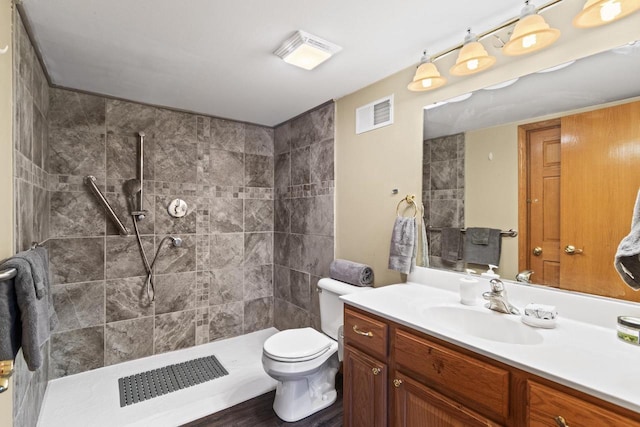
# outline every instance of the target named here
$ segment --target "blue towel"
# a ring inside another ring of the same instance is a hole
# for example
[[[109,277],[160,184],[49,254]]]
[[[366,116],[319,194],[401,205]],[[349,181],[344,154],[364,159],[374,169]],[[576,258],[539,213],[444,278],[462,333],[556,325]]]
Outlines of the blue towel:
[[[0,269],[16,268],[17,272],[15,279],[0,284],[4,288],[11,286],[12,290],[3,289],[0,293],[1,300],[0,305],[0,360],[14,359],[18,349],[22,347],[25,360],[29,369],[33,372],[42,365],[44,359],[41,350],[42,345],[49,339],[51,331],[57,326],[57,316],[54,310],[50,289],[45,288],[44,291],[48,298],[37,298],[32,265],[22,256],[10,258],[1,265]],[[42,277],[48,277],[48,259],[45,249],[43,261],[47,268],[39,273]],[[49,284],[48,280],[42,282]]]

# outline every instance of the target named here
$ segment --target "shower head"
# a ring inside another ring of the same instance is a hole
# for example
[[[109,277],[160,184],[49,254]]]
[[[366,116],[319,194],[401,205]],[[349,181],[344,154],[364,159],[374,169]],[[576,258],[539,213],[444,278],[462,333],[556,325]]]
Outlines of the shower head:
[[[183,241],[183,239],[179,237],[176,237],[170,236],[170,238],[174,247],[179,247],[182,245]]]
[[[138,132],[138,134],[139,136],[144,138],[146,136],[145,132]]]
[[[125,192],[128,197],[132,197],[136,195],[141,189],[141,184],[139,180],[137,179],[130,179],[126,181],[125,181],[123,185],[124,192]]]

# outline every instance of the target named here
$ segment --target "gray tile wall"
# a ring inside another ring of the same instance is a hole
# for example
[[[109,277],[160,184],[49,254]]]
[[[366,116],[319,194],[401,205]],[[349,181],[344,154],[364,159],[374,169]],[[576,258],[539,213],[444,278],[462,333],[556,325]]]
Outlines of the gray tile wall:
[[[436,228],[451,227],[464,227],[464,167],[465,137],[464,133],[436,138],[424,141],[423,152],[423,171],[422,198],[425,208],[425,223],[429,226]],[[430,266],[441,267],[462,271],[464,262],[451,263],[441,259],[440,231],[428,231],[429,253]]]
[[[48,177],[46,166],[48,153],[47,128],[49,103],[48,84],[38,61],[33,47],[18,13],[14,9],[13,24],[13,63],[14,111],[13,124],[15,211],[15,239],[14,243],[16,252],[28,249],[33,241],[44,241],[49,235],[48,218],[49,200],[47,187]],[[29,371],[20,351],[15,361],[15,370],[13,388],[13,417],[15,426],[35,426],[39,413],[49,376],[48,363],[49,341],[42,350],[45,356],[43,367],[33,372]]]
[[[270,327],[274,322],[273,272],[274,210],[274,129],[184,113],[59,89],[52,89],[49,122],[50,157],[50,231],[53,238],[49,243],[54,281],[54,301],[61,323],[51,342],[51,374],[55,378],[125,361],[243,334]],[[124,189],[124,181],[137,177],[139,131],[145,131],[145,207],[149,212],[145,219],[138,223],[148,257],[152,258],[165,236],[180,236],[184,243],[179,249],[164,242],[156,265],[155,302],[149,301],[145,288],[145,269],[139,251]],[[82,181],[88,174],[96,176],[100,187],[131,233],[121,237]],[[167,214],[167,206],[174,197],[185,200],[189,207],[186,216],[175,220]]]
[[[316,285],[319,278],[328,276],[330,263],[334,255],[334,105],[330,103],[296,118],[275,128],[275,182],[276,198],[275,202],[274,277],[275,308],[274,317],[275,327],[279,329],[296,328],[310,326],[320,329],[319,310]]]

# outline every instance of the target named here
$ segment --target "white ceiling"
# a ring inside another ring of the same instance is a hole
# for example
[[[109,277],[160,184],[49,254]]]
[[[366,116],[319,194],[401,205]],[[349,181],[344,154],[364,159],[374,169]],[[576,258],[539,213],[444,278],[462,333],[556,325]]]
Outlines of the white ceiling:
[[[518,15],[524,2],[517,0],[384,1],[380,0],[135,0],[22,0],[22,7],[53,84],[155,105],[166,106],[238,120],[273,126],[328,100],[342,97],[418,62],[422,49],[435,53],[461,42],[468,26],[481,32]],[[272,53],[286,37],[299,28],[344,47],[336,56],[311,72],[288,65]]]

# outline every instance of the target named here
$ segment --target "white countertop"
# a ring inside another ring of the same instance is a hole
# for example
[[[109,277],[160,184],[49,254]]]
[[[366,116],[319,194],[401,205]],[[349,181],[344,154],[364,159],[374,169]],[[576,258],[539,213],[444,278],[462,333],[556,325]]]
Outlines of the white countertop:
[[[433,307],[454,307],[467,310],[494,313],[506,322],[521,322],[520,316],[501,314],[488,310],[481,299],[481,293],[488,290],[488,281],[482,279],[478,289],[478,305],[466,307],[459,302],[458,281],[461,274],[421,268],[418,274],[414,274],[408,279],[417,281],[383,287],[340,297],[345,303],[520,369],[576,389],[640,413],[640,347],[623,342],[616,335],[616,315],[640,316],[640,304],[630,303],[549,289],[505,282],[510,301],[523,311],[524,305],[532,302],[556,305],[559,315],[556,329],[532,328],[543,338],[534,344],[514,344],[485,339],[459,332],[435,318],[429,309]]]

